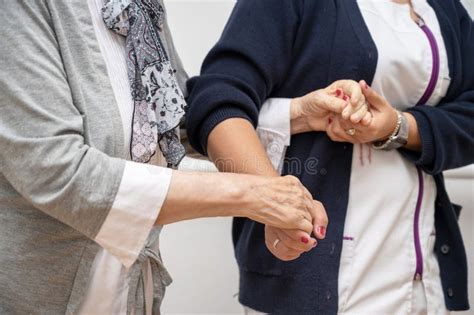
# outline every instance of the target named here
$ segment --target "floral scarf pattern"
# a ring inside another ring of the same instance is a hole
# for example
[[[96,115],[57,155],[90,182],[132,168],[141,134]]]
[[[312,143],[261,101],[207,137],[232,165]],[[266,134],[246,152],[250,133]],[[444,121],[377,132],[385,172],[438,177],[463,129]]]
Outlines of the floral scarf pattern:
[[[179,126],[183,119],[187,104],[175,76],[175,71],[172,66],[168,55],[163,44],[162,32],[165,16],[165,10],[158,0],[104,0],[104,6],[102,10],[102,16],[107,27],[126,38],[126,55],[128,74],[134,105],[131,146],[130,150],[132,159],[134,162],[148,163],[155,153],[158,145],[167,162],[169,167],[176,167],[184,156],[185,150],[179,140]]]

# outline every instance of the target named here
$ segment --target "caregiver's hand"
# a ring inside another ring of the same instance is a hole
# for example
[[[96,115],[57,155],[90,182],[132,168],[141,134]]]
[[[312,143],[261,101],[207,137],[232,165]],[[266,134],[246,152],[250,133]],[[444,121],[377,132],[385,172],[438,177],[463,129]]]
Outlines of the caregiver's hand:
[[[371,116],[368,112],[368,107],[365,101],[365,98],[358,83],[352,80],[340,80],[335,82],[326,88],[314,91],[302,97],[296,98],[292,100],[290,111],[291,125],[291,134],[295,134],[313,131],[325,131],[328,119],[331,115],[338,114],[353,123],[361,123],[365,125],[369,124],[371,120]]]
[[[312,238],[309,233],[300,230],[284,229],[277,228],[270,226],[265,226],[265,242],[268,249],[272,254],[281,260],[286,261],[297,259],[302,254],[309,251],[317,246],[317,240],[325,238],[328,221],[323,205],[319,201],[314,201],[316,207],[320,210],[320,214],[314,222],[313,232],[316,238]]]
[[[244,208],[248,209],[244,215],[255,221],[278,228],[287,229],[294,229],[303,231],[307,234],[310,234],[317,230],[316,226],[327,226],[327,216],[323,206],[318,202],[314,200],[309,192],[296,177],[289,176],[283,177],[274,177],[262,178],[255,183],[249,184],[244,197],[248,203]]]
[[[370,112],[372,115],[371,123],[366,126],[362,124],[355,124],[342,118],[342,117],[334,115],[328,120],[326,131],[332,141],[341,142],[347,142],[355,144],[362,143],[370,143],[388,138],[391,133],[395,130],[398,118],[397,111],[381,96],[377,92],[367,85],[365,81],[360,81],[359,83],[362,92],[370,106]]]
[[[288,230],[280,229],[269,226],[265,226],[265,243],[268,249],[273,255],[281,260],[286,261],[294,260],[300,257],[304,253],[309,251],[317,245],[317,239],[311,238],[309,234],[305,232],[297,230]]]

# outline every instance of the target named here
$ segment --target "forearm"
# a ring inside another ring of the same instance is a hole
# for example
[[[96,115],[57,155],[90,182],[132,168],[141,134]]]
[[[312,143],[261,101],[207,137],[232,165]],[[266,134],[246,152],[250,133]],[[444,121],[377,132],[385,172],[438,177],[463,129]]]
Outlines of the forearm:
[[[252,176],[229,174],[207,173],[173,171],[172,177],[168,193],[159,215],[156,223],[160,225],[168,224],[185,220],[207,217],[219,217],[232,216],[237,217],[246,216],[248,194],[242,184],[246,182],[250,184],[257,179]]]
[[[414,151],[421,151],[421,139],[419,134],[418,129],[417,123],[413,115],[405,112],[404,115],[406,117],[409,128],[409,131],[407,143],[404,148]]]
[[[272,165],[252,125],[245,119],[236,118],[226,120],[216,126],[210,134],[208,140],[208,153],[210,158],[221,172],[229,172],[268,176],[278,176],[278,174]]]

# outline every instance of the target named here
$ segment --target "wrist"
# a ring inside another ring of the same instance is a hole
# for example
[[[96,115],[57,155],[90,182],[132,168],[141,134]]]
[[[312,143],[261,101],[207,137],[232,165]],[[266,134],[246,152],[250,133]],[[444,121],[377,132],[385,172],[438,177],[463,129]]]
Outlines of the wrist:
[[[386,128],[384,128],[382,132],[379,136],[374,142],[382,142],[387,141],[394,132],[399,128],[398,124],[399,118],[399,113],[396,109],[392,108],[389,114],[389,118],[387,119]]]
[[[304,107],[303,99],[301,97],[292,99],[290,107],[290,123],[291,135],[295,134],[302,133],[310,131],[308,122],[303,113],[303,105]]]
[[[291,135],[314,131],[326,131],[326,117],[313,117],[307,114],[304,108],[305,106],[304,97],[298,97],[300,98],[295,98],[291,101],[290,110],[290,125]]]
[[[271,179],[269,178],[278,176],[280,175],[268,177],[264,176],[241,175],[245,177],[235,181],[236,183],[230,198],[232,204],[231,208],[233,213],[232,216],[237,217],[242,217],[253,218],[258,208],[261,201],[258,194],[255,194],[256,187],[266,185]]]

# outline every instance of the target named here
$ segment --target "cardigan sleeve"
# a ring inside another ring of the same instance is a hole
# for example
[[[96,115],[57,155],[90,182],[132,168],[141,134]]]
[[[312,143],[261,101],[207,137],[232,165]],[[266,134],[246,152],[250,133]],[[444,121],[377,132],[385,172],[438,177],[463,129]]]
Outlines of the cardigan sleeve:
[[[90,239],[94,239],[111,209],[124,173],[125,160],[114,158],[87,144],[84,124],[86,119],[74,104],[55,34],[48,7],[43,1],[12,1],[0,10],[0,17],[3,22],[0,34],[0,174],[27,202],[37,209],[78,231]]]
[[[193,78],[188,82],[189,97],[188,102],[190,106],[187,116],[186,124],[191,145],[202,154],[206,154],[207,138],[214,127],[226,119],[238,117],[248,119],[256,128],[258,121],[258,114],[262,104],[272,92],[276,86],[283,82],[287,70],[291,65],[291,60],[295,35],[299,22],[300,0],[239,0],[236,5],[220,39],[205,59],[202,67],[201,76]]]
[[[402,155],[429,174],[435,175],[447,170],[464,166],[474,163],[474,44],[474,29],[473,20],[459,2],[457,10],[459,15],[456,20],[460,25],[454,25],[461,37],[450,40],[447,44],[460,46],[459,53],[454,49],[455,66],[454,79],[461,81],[456,97],[443,100],[437,107],[425,106],[414,106],[407,111],[414,116],[417,123],[422,145],[421,153],[404,149],[400,150]]]

